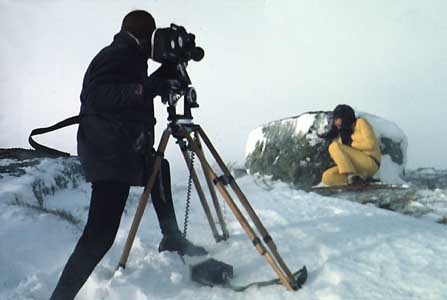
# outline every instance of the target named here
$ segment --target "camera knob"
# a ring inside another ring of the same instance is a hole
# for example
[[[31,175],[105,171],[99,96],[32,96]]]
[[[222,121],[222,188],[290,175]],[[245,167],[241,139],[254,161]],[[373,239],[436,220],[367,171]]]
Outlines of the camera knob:
[[[186,100],[190,106],[191,107],[198,107],[197,100],[197,93],[194,87],[190,86],[192,87],[188,87],[185,94],[185,98]]]

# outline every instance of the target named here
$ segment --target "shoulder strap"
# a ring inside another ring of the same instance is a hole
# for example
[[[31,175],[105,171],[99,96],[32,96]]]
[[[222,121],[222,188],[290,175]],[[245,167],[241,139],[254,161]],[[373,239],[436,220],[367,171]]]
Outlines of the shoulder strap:
[[[79,116],[77,115],[63,120],[52,126],[43,128],[38,128],[31,131],[30,135],[28,140],[30,144],[36,151],[41,152],[48,154],[52,156],[58,156],[69,157],[71,154],[64,152],[51,148],[45,146],[38,143],[33,140],[33,136],[42,134],[57,130],[64,127],[70,126],[75,124],[79,124]]]

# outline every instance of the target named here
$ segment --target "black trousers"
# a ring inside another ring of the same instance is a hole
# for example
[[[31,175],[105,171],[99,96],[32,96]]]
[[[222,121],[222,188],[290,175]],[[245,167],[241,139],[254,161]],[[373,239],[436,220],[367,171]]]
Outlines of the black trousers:
[[[92,182],[92,189],[91,200],[87,223],[81,236],[73,252],[67,262],[60,278],[50,300],[69,300],[74,299],[76,295],[93,271],[96,266],[112,246],[118,230],[121,218],[129,193],[130,186],[119,182],[104,181]],[[158,217],[162,234],[166,235],[179,233],[173,205],[170,184],[169,165],[167,161],[163,160],[160,174],[151,194],[152,201]]]

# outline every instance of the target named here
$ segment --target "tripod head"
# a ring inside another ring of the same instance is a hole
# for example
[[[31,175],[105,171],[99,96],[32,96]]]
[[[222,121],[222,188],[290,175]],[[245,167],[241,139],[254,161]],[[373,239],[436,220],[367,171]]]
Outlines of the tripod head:
[[[192,108],[196,108],[200,106],[197,102],[197,94],[195,88],[191,85],[191,81],[188,73],[186,69],[187,65],[187,61],[182,63],[167,65],[167,69],[171,70],[171,74],[170,78],[174,78],[173,80],[169,80],[170,84],[169,88],[165,93],[161,95],[162,103],[167,104],[168,118],[169,124],[171,125],[187,124],[192,123],[193,116],[192,115]],[[184,104],[183,114],[177,114],[177,103],[183,96]]]

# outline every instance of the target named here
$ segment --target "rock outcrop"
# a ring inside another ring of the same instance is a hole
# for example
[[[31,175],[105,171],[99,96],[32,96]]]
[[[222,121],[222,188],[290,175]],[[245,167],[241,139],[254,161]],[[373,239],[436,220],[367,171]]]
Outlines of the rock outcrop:
[[[250,173],[270,177],[274,180],[281,180],[299,187],[306,188],[320,183],[322,173],[333,164],[328,152],[328,141],[321,139],[318,135],[327,132],[331,123],[331,112],[308,112],[295,117],[271,122],[255,129],[249,135],[246,148],[246,166]],[[382,181],[388,183],[402,183],[401,177],[404,172],[406,161],[407,139],[403,131],[394,123],[379,117],[365,113],[359,113],[358,117],[366,118],[372,125],[379,140],[382,153],[382,165],[376,176]]]

